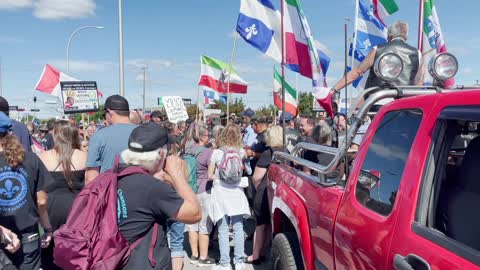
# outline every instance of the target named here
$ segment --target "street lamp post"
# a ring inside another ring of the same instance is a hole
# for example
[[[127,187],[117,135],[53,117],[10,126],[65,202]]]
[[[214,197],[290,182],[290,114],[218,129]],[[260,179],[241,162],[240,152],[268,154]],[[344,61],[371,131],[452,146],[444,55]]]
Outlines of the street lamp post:
[[[104,29],[104,27],[102,26],[83,26],[85,27],[81,27],[74,31],[70,36],[68,40],[67,47],[67,73],[69,73],[69,61],[70,53],[69,55],[70,45],[71,41],[76,34],[81,30],[89,28],[100,29]]]

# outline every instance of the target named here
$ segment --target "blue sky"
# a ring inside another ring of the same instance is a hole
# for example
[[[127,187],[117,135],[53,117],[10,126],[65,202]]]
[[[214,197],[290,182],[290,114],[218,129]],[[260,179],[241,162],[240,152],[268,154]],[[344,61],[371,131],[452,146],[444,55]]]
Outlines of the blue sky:
[[[31,108],[33,95],[39,96],[38,106],[41,110],[40,118],[54,114],[53,106],[44,103],[51,97],[33,90],[45,64],[49,63],[61,70],[66,71],[66,49],[68,37],[78,27],[89,25],[104,26],[103,30],[89,29],[79,32],[72,42],[70,52],[70,75],[83,80],[95,80],[106,96],[118,92],[118,1],[110,0],[0,0],[0,55],[2,63],[2,82],[3,94],[11,104]],[[189,0],[183,1],[123,0],[125,77],[126,95],[133,107],[141,107],[142,81],[141,65],[148,64],[147,107],[155,106],[158,96],[175,95],[196,100],[201,53],[227,61],[231,53],[234,31],[240,4],[240,0]],[[480,58],[480,30],[475,19],[480,8],[480,1],[474,0],[453,1],[437,0],[436,4],[448,50],[458,57],[460,64],[460,71],[456,78],[458,84],[472,85],[480,77],[480,71],[474,69]],[[354,0],[303,0],[302,3],[313,34],[319,45],[331,58],[331,65],[327,75],[327,81],[332,84],[341,77],[344,62],[343,53],[344,17],[354,18]],[[265,57],[258,51],[239,38],[234,65],[245,80],[249,82],[248,95],[242,95],[248,107],[256,108],[271,103],[273,61]],[[418,0],[396,0],[401,10],[387,19],[387,24],[399,19],[406,20],[410,25],[409,43],[417,46]],[[299,90],[310,91],[310,81],[298,75]],[[295,86],[295,74],[287,71],[287,80]],[[279,9],[279,0],[272,1]]]

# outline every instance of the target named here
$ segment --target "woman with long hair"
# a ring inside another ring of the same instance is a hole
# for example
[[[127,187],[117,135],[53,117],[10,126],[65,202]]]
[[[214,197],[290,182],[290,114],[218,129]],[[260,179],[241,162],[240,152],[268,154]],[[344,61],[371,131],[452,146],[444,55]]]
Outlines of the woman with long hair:
[[[49,199],[48,204],[48,214],[54,231],[65,223],[76,195],[80,192],[84,185],[85,165],[87,157],[86,153],[80,150],[81,148],[80,136],[77,127],[68,121],[61,120],[54,123],[54,148],[41,154],[40,158],[53,178],[53,183],[47,187]],[[61,269],[53,264],[53,251],[54,243],[52,243],[42,256],[42,267],[45,269]]]
[[[52,237],[53,230],[50,224],[47,209],[47,196],[45,192],[46,188],[52,181],[51,177],[46,168],[35,154],[30,152],[26,152],[18,140],[11,131],[12,121],[4,113],[0,113],[0,199],[2,202],[0,209],[0,225],[9,229],[18,236],[21,243],[21,248],[12,254],[8,253],[6,254],[16,267],[20,269],[30,269],[35,270],[40,268],[40,247],[47,247]],[[45,233],[40,238],[38,223],[42,225]]]
[[[240,270],[245,269],[244,258],[244,242],[243,217],[250,215],[250,211],[247,199],[244,192],[244,188],[248,186],[248,178],[241,177],[244,166],[244,163],[247,158],[242,142],[241,129],[236,125],[232,124],[228,124],[220,133],[216,142],[218,149],[213,150],[208,169],[209,180],[213,180],[213,187],[211,193],[212,210],[210,216],[213,222],[217,223],[220,252],[221,257],[218,265],[211,269],[220,270],[227,270],[231,269],[230,258],[229,231],[229,224],[231,223],[233,227],[234,237],[234,260],[235,268]]]
[[[253,211],[256,222],[256,227],[254,236],[253,251],[251,256],[247,257],[246,263],[255,264],[259,264],[264,261],[270,242],[271,228],[271,224],[267,193],[267,182],[266,175],[275,151],[283,151],[283,132],[282,127],[276,125],[269,128],[266,132],[265,138],[268,149],[262,153],[257,163],[252,177],[252,181],[256,191],[253,200]]]

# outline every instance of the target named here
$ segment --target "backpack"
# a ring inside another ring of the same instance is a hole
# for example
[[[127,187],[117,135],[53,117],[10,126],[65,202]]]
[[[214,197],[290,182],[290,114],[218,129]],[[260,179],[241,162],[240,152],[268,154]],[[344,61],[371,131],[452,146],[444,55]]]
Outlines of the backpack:
[[[219,149],[223,152],[223,156],[217,168],[219,175],[220,180],[226,183],[231,184],[236,184],[241,181],[243,174],[243,168],[244,168],[242,159],[240,155],[239,151],[228,149]]]
[[[200,146],[195,153],[191,153],[190,151],[187,151],[182,158],[186,163],[188,172],[188,182],[192,190],[196,193],[198,189],[197,182],[197,156],[206,148],[202,146]]]
[[[130,245],[120,232],[117,219],[117,195],[118,179],[125,176],[135,174],[149,174],[142,168],[134,165],[119,171],[119,157],[116,156],[113,168],[101,174],[91,183],[83,188],[75,199],[65,224],[60,227],[54,234],[55,245],[54,250],[54,262],[63,269],[88,270],[112,270],[121,268],[127,263],[131,253],[143,238],[138,239]],[[153,257],[153,248],[157,240],[158,224],[155,223],[148,256],[152,267],[157,264]]]

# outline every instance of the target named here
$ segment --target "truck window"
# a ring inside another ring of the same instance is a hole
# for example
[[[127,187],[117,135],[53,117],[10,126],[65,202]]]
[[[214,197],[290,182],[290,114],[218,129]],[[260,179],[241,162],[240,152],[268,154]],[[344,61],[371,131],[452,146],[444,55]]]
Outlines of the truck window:
[[[404,110],[400,111],[393,111],[386,114],[376,130],[363,163],[361,172],[356,187],[356,197],[358,201],[368,208],[382,215],[389,215],[395,202],[398,189],[407,159],[422,118],[422,113],[418,110]]]
[[[475,209],[480,202],[480,107],[476,106],[469,107],[453,107],[445,109],[436,124],[434,139],[432,143],[426,172],[423,178],[421,198],[417,211],[417,215],[414,230],[420,235],[475,263],[480,263],[480,259],[478,255],[480,251],[480,219]]]

